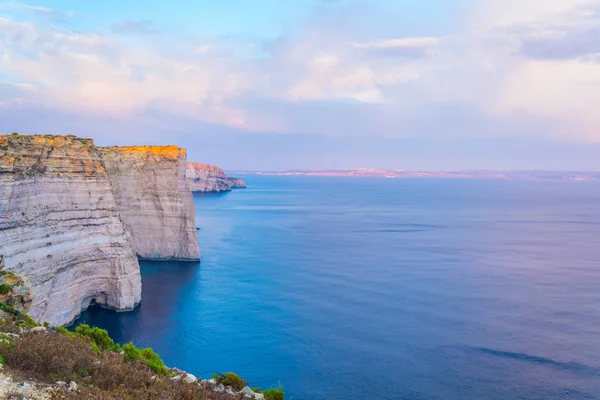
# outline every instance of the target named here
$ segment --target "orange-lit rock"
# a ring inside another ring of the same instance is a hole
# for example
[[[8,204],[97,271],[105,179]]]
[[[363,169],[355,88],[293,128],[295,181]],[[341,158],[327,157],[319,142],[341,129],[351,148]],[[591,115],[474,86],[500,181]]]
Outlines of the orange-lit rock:
[[[232,188],[246,188],[246,183],[242,179],[236,178],[228,178],[223,170],[213,165],[188,162],[186,164],[186,175],[189,188],[193,192],[223,192],[232,190]]]

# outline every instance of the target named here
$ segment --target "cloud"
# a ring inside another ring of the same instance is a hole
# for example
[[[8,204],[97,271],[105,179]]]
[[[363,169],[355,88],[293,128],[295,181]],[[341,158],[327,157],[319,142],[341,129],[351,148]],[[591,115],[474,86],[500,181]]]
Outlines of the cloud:
[[[146,20],[139,21],[125,21],[114,23],[112,25],[112,29],[115,33],[122,34],[134,34],[149,35],[153,35],[161,33],[161,32],[153,22]]]
[[[44,109],[83,117],[154,121],[151,126],[187,121],[186,127],[212,125],[257,132],[298,133],[403,137],[500,136],[515,137],[524,135],[587,141],[600,141],[600,117],[595,106],[600,103],[598,55],[598,0],[482,0],[464,16],[462,25],[440,35],[409,36],[396,27],[374,33],[347,22],[345,15],[358,12],[349,5],[323,8],[286,35],[265,43],[251,43],[243,38],[183,37],[165,31],[157,38],[158,29],[151,21],[116,22],[108,32],[77,32],[0,16],[0,48],[0,76],[5,76],[0,109]],[[124,35],[139,34],[134,46]],[[386,37],[384,31],[395,33]]]
[[[353,43],[352,46],[359,48],[393,49],[398,48],[420,48],[431,47],[437,45],[439,41],[439,38],[433,37],[413,37],[411,38],[383,39],[370,41],[365,43]]]
[[[8,2],[0,5],[0,9],[15,10],[23,12],[29,14],[38,16],[51,21],[58,24],[65,24],[69,26],[72,13],[68,12],[62,12],[46,7],[29,5],[17,2]]]

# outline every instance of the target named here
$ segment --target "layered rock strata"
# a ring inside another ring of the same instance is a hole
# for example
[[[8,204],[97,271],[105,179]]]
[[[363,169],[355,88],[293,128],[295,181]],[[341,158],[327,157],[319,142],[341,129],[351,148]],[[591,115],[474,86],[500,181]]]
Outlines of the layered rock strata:
[[[232,190],[232,188],[246,188],[246,183],[242,179],[230,177],[227,177],[223,170],[213,165],[188,162],[186,164],[186,175],[189,188],[193,192],[224,192]]]
[[[243,179],[234,177],[229,177],[227,178],[230,184],[231,188],[246,188],[246,183]]]
[[[141,299],[141,281],[139,268],[131,238],[120,218],[108,175],[104,165],[101,152],[91,140],[68,136],[42,136],[0,135],[0,252],[7,270],[27,278],[34,295],[29,314],[35,319],[57,325],[64,324],[72,320],[93,301],[103,306],[119,310],[132,310]]]
[[[139,258],[156,260],[163,259],[170,259],[196,261],[200,261],[200,252],[195,224],[195,209],[192,196],[186,180],[186,170],[185,166],[186,150],[175,146],[134,146],[132,147],[106,147],[100,149],[120,214],[122,220],[132,237],[134,249]]]
[[[186,165],[186,176],[190,190],[193,192],[222,192],[231,190],[231,185],[226,175],[223,170],[213,165],[187,162]]]

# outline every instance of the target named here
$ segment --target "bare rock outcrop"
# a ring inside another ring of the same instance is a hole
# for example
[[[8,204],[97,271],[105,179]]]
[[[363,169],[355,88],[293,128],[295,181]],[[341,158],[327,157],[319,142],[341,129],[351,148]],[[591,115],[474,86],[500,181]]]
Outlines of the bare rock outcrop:
[[[133,146],[131,147],[105,147],[100,149],[112,187],[121,218],[132,237],[134,249],[139,258],[156,260],[169,259],[200,261],[200,252],[195,224],[195,209],[192,196],[186,180],[186,172],[185,168],[186,150],[175,146]]]
[[[227,180],[229,181],[231,188],[246,188],[246,183],[243,179],[235,177],[228,177]]]
[[[32,309],[34,297],[32,287],[30,281],[25,277],[20,276],[8,271],[3,270],[2,260],[0,262],[0,303],[5,303],[20,312],[27,313]]]
[[[231,184],[223,170],[213,165],[188,162],[186,164],[186,176],[189,188],[193,192],[223,192],[232,190]]]
[[[132,310],[141,299],[141,283],[140,272],[130,236],[120,218],[108,175],[99,148],[89,139],[82,139],[72,136],[44,136],[0,135],[0,251],[6,269],[28,279],[34,296],[29,314],[35,319],[57,325],[64,324],[72,320],[93,301],[103,306],[120,310]]]

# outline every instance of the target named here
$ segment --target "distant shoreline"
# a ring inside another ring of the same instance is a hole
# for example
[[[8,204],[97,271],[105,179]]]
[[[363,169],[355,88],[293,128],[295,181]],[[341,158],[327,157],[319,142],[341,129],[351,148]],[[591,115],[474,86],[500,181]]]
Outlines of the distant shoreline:
[[[350,177],[373,178],[448,178],[465,179],[474,178],[497,179],[540,179],[563,180],[585,181],[592,180],[600,180],[600,172],[582,171],[549,171],[533,170],[511,171],[485,170],[463,171],[416,171],[373,169],[350,169],[348,170],[299,170],[277,171],[232,171],[231,173],[243,175],[288,176],[309,176],[332,177]]]

